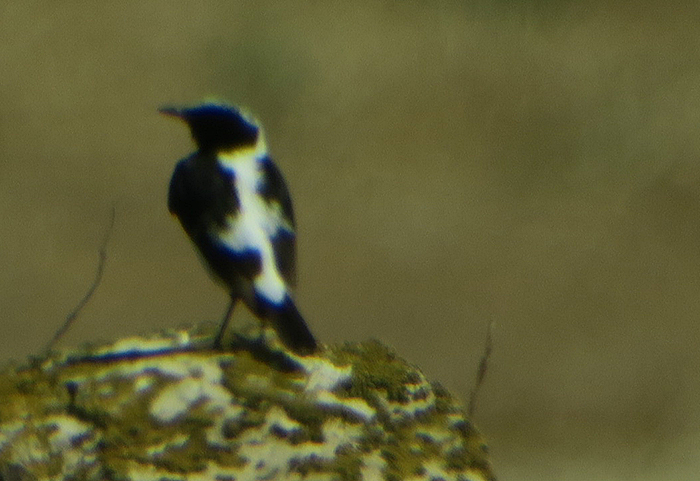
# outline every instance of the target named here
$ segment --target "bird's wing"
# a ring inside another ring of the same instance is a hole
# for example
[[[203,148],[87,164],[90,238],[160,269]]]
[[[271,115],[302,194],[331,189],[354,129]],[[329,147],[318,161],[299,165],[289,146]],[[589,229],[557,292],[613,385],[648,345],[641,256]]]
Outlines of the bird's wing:
[[[170,213],[174,215],[180,216],[184,206],[183,198],[187,189],[187,172],[186,159],[177,164],[170,181],[168,193],[168,208]]]
[[[291,229],[280,229],[272,239],[273,248],[275,253],[276,265],[288,286],[294,287],[296,283],[296,239],[294,215],[291,198],[282,174],[268,156],[262,163],[263,177],[265,181],[260,187],[259,193],[271,205],[278,203],[284,221]]]

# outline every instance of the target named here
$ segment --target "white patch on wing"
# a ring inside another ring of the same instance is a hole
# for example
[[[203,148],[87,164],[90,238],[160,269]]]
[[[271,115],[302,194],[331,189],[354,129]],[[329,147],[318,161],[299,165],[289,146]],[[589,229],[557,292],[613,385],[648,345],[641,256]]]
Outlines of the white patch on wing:
[[[252,280],[255,291],[271,302],[281,305],[287,293],[287,287],[275,263],[274,251],[271,239],[282,230],[292,231],[292,227],[283,216],[281,205],[277,202],[267,202],[257,191],[264,179],[261,168],[261,160],[267,154],[262,139],[255,147],[231,152],[220,153],[219,157],[222,167],[234,173],[235,187],[239,202],[239,210],[236,215],[232,215],[227,218],[227,226],[224,230],[217,232],[217,236],[228,248],[238,252],[243,252],[253,249],[261,253],[262,271]],[[262,142],[263,148],[258,147]]]

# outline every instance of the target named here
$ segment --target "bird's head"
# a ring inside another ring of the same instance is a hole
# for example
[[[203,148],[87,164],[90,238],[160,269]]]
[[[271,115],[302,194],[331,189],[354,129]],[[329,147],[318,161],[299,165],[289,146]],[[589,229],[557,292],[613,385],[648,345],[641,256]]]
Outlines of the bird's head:
[[[205,103],[194,107],[186,108],[179,108],[167,107],[159,109],[160,113],[183,120],[188,124],[193,138],[199,149],[203,151],[212,151],[227,150],[255,145],[260,135],[260,128],[253,120],[245,116],[237,108],[215,103]]]

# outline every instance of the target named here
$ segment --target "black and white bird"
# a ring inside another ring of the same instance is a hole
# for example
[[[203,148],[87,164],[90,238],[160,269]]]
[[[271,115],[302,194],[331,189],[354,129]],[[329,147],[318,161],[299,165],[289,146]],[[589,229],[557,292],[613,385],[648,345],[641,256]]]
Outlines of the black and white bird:
[[[197,151],[178,162],[171,180],[168,197],[168,206],[195,245],[212,276],[228,290],[231,300],[214,341],[214,348],[220,348],[227,324],[236,304],[240,299],[264,324],[271,324],[284,344],[296,353],[303,355],[313,353],[318,345],[295,304],[291,291],[296,281],[296,237],[292,202],[282,174],[269,156],[261,126],[240,109],[217,103],[205,103],[191,108],[163,108],[159,112],[181,119],[189,126]]]

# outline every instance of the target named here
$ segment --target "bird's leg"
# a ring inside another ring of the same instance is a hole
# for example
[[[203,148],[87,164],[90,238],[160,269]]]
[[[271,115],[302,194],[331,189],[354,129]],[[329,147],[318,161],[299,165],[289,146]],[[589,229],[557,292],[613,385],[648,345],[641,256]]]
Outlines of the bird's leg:
[[[229,321],[235,306],[237,299],[232,296],[229,304],[222,320],[220,324],[219,330],[214,340],[213,348],[216,350],[220,350],[222,346],[221,345],[224,334]]]

